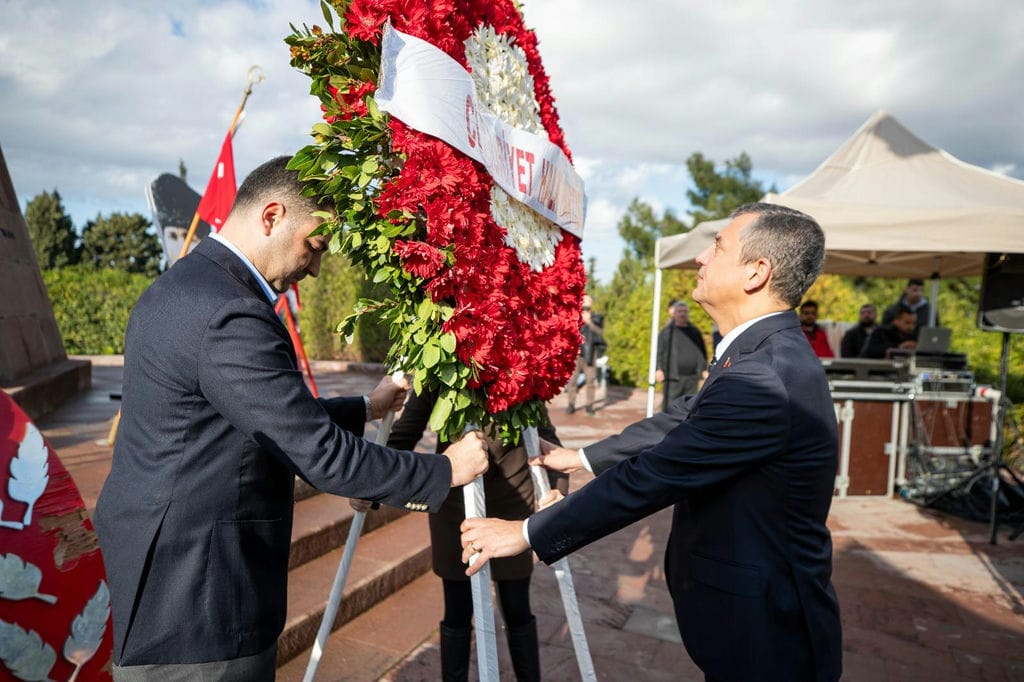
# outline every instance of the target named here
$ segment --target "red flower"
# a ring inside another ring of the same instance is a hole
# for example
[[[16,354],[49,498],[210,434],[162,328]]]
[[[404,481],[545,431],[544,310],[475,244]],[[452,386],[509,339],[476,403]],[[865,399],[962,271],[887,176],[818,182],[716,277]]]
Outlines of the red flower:
[[[566,232],[556,249],[554,264],[540,272],[531,271],[504,242],[505,228],[496,224],[489,211],[493,181],[484,168],[442,141],[419,132],[392,118],[389,123],[390,150],[405,159],[400,171],[383,183],[374,197],[376,214],[384,219],[397,209],[423,223],[412,236],[394,240],[392,246],[405,271],[424,280],[416,285],[422,294],[455,310],[441,328],[456,337],[455,357],[473,371],[464,386],[481,392],[488,414],[503,413],[533,401],[551,399],[560,391],[573,372],[580,341],[580,301],[586,279],[577,238]],[[524,26],[515,0],[352,0],[344,19],[350,39],[379,44],[383,23],[390,18],[395,28],[428,41],[466,67],[464,42],[480,25],[490,25],[522,49],[535,84],[534,93],[547,137],[568,155],[548,81],[539,57],[536,36]],[[339,106],[338,118],[365,117],[365,96],[374,91],[371,83],[360,83],[343,92],[331,91]],[[395,295],[408,296],[408,288]]]
[[[444,254],[437,249],[424,242],[408,241],[396,241],[392,250],[402,259],[404,269],[414,275],[426,279],[435,276],[445,260]]]

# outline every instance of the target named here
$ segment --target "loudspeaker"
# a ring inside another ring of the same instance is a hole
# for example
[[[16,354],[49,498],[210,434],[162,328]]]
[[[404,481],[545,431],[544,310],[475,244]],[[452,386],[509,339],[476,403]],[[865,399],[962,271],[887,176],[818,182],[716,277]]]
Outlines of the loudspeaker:
[[[985,258],[978,318],[978,327],[984,330],[1024,333],[1024,254],[1006,253],[988,253]]]

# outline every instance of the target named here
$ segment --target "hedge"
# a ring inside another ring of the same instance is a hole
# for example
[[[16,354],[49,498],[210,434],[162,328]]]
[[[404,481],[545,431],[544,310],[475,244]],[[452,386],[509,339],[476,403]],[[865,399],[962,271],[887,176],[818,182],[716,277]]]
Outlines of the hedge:
[[[63,339],[66,352],[70,354],[119,354],[124,352],[124,338],[129,314],[136,301],[155,279],[141,274],[131,274],[115,269],[97,269],[89,265],[79,265],[43,271],[43,279],[53,306],[57,324]]]

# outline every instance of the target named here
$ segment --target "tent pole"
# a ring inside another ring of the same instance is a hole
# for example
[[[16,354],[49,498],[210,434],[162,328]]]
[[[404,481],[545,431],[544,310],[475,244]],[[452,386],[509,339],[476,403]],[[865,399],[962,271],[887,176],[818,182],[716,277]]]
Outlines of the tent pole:
[[[928,326],[932,327],[936,326],[938,301],[938,296],[940,275],[937,269],[931,276],[930,280],[931,284],[931,288],[929,302],[929,315]]]
[[[651,417],[654,411],[655,389],[655,377],[657,353],[657,342],[660,322],[659,317],[662,280],[662,272],[658,265],[658,253],[659,249],[656,242],[655,252],[654,289],[652,305],[652,315],[648,383],[648,394],[646,416]]]

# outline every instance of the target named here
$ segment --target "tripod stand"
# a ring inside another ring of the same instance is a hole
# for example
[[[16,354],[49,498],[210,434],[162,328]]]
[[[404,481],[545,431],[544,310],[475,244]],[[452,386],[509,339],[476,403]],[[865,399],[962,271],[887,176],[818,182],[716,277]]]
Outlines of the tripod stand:
[[[1000,500],[1006,498],[1001,495],[1001,487],[1010,486],[1019,494],[1024,492],[1024,483],[1003,460],[1002,453],[1006,420],[1011,404],[1006,394],[1008,380],[1009,332],[1003,330],[1000,364],[1000,398],[997,404],[997,413],[994,417],[997,426],[996,437],[992,452],[990,466],[991,484],[990,515],[990,543],[994,545],[998,543]],[[1010,534],[1009,539],[1014,540],[1024,532],[1024,521]],[[1011,418],[1014,425],[1016,440],[1020,439],[1015,420]],[[1009,475],[1012,485],[1004,480],[1004,473]]]

